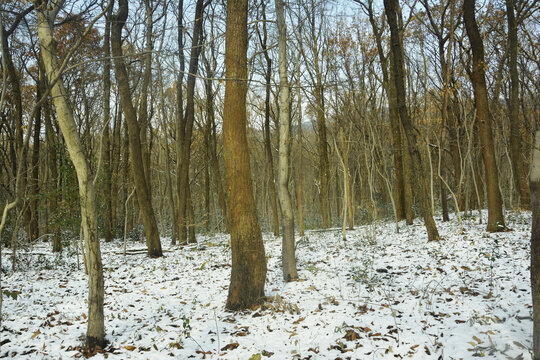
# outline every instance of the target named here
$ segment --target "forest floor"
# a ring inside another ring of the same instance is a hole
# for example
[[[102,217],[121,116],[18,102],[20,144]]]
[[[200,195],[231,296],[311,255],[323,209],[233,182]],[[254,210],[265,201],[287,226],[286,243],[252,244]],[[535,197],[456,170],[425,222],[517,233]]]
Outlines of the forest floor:
[[[142,252],[133,251],[144,247],[143,243],[128,242],[129,256],[122,256],[122,242],[102,245],[106,293],[105,297],[106,337],[110,345],[94,359],[268,359],[469,359],[480,357],[491,359],[532,359],[529,350],[532,346],[532,313],[529,274],[531,212],[508,212],[506,219],[511,232],[487,233],[476,217],[464,218],[462,233],[457,219],[447,223],[437,222],[442,241],[428,243],[424,227],[419,221],[408,227],[401,223],[398,234],[393,223],[362,226],[347,232],[347,240],[343,242],[341,230],[308,231],[303,239],[298,239],[297,254],[300,281],[284,284],[281,273],[281,239],[268,234],[263,235],[268,261],[266,287],[267,303],[254,311],[234,313],[225,310],[230,271],[230,248],[227,235],[199,236],[198,246],[169,248],[168,240],[164,239],[165,257],[151,260]],[[4,297],[0,357],[59,359],[83,357],[81,346],[87,323],[87,281],[83,271],[78,268],[74,251],[68,249],[60,256],[53,255],[48,244],[39,244],[18,253],[18,271],[11,273],[8,253],[4,253],[2,282]]]

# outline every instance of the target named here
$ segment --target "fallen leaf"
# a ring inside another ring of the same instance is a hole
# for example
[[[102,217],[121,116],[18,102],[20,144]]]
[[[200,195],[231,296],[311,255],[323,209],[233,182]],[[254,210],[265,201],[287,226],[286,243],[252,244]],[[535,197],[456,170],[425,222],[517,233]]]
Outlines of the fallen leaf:
[[[37,338],[36,337],[40,334],[41,334],[40,330],[39,328],[36,332],[35,331],[31,337],[31,339]]]
[[[136,347],[131,345],[128,345],[124,346],[125,349],[129,351],[132,351],[136,349]]]
[[[239,347],[239,343],[231,343],[229,344],[228,344],[222,348],[221,347],[221,351],[232,350],[233,350]]]
[[[476,336],[471,337],[479,344],[481,344],[484,342]]]
[[[351,329],[349,329],[345,335],[344,338],[348,341],[352,341],[356,340],[360,338],[360,335],[355,331]]]

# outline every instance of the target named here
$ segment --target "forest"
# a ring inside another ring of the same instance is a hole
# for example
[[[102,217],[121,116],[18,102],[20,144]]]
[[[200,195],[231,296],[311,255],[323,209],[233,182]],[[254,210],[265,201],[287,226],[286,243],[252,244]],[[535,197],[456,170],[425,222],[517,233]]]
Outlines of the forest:
[[[0,358],[59,358],[342,359],[458,359],[484,357],[491,359],[540,359],[540,0],[140,0],[18,0],[0,2],[1,84],[0,119]]]

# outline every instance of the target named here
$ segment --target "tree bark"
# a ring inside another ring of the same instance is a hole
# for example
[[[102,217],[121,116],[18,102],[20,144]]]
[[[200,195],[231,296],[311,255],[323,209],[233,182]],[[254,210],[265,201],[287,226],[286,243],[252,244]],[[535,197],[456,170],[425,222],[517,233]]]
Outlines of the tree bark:
[[[531,240],[531,266],[530,270],[531,276],[531,282],[533,306],[533,356],[535,360],[540,359],[540,130],[537,130],[535,136],[535,144],[532,157],[532,168],[530,178],[530,188],[532,204],[532,217]]]
[[[530,209],[530,193],[526,183],[523,168],[523,162],[520,131],[521,123],[519,113],[519,81],[517,64],[519,43],[518,44],[517,23],[514,12],[516,0],[506,0],[508,27],[509,65],[510,79],[509,119],[510,127],[510,154],[513,173],[514,183],[520,199],[520,204],[523,209]]]
[[[112,205],[112,198],[114,195],[112,191],[111,142],[110,131],[110,100],[111,82],[110,73],[111,69],[110,50],[110,16],[112,12],[112,7],[111,7],[106,18],[103,51],[104,55],[103,72],[103,78],[104,116],[103,123],[104,129],[102,149],[103,157],[104,176],[103,181],[103,187],[105,207],[105,242],[111,242],[114,237],[112,224],[113,220]]]
[[[123,59],[121,33],[128,14],[128,0],[119,0],[119,4],[118,13],[112,17],[111,40],[111,48],[114,59],[115,71],[122,109],[127,123],[129,142],[131,171],[135,185],[139,207],[142,217],[148,250],[149,257],[158,257],[162,256],[161,244],[156,220],[154,214],[149,188],[144,171],[143,157],[140,139],[140,131],[136,113],[132,103],[128,75]]]
[[[58,180],[57,155],[56,151],[57,147],[57,142],[55,138],[55,132],[52,125],[51,114],[51,110],[49,102],[45,101],[42,106],[43,113],[44,113],[46,145],[47,147],[47,167],[50,172],[49,186],[51,194],[49,200],[48,206],[49,210],[49,222],[50,228],[49,230],[52,235],[52,252],[62,252],[62,245],[58,223],[59,219],[57,217],[58,197],[59,199],[57,186]],[[43,86],[46,86],[46,79],[43,78],[44,82]]]
[[[268,38],[266,22],[266,5],[265,1],[260,2],[262,6],[263,30],[262,38],[259,33],[259,38],[266,63],[265,76],[266,87],[265,88],[265,104],[264,139],[264,143],[269,174],[268,185],[270,192],[270,202],[272,211],[273,227],[274,236],[279,236],[279,221],[276,189],[274,165],[272,150],[270,120],[271,81],[272,75],[272,61],[268,52],[267,40]]]
[[[39,182],[39,168],[40,146],[40,138],[42,119],[42,106],[40,105],[36,110],[34,124],[33,146],[29,173],[28,190],[30,217],[30,221],[27,228],[27,232],[29,240],[36,240],[39,236],[39,217],[38,204]],[[37,87],[36,98],[39,102],[45,89],[43,82],[44,73],[40,69]]]
[[[223,118],[223,132],[230,221],[232,257],[231,279],[226,307],[231,310],[237,310],[250,308],[262,302],[264,298],[264,285],[267,271],[265,253],[254,200],[246,130],[247,124],[246,102],[247,88],[247,22],[248,0],[228,0],[227,6],[225,63],[226,69],[225,100]]]
[[[279,60],[279,76],[280,80],[279,89],[279,181],[279,197],[281,209],[283,233],[282,248],[282,263],[283,277],[286,282],[292,281],[298,278],[295,255],[294,218],[292,203],[289,188],[289,180],[290,152],[292,139],[290,133],[290,92],[287,75],[287,30],[285,21],[283,0],[275,0],[278,34]]]
[[[488,205],[488,218],[487,231],[493,232],[505,230],[505,223],[502,208],[502,199],[500,191],[492,130],[492,120],[489,112],[488,97],[485,75],[484,46],[475,17],[475,0],[464,0],[463,5],[463,14],[465,25],[472,51],[473,60],[471,78],[473,84],[475,99],[476,116],[478,123],[479,134],[485,171],[485,175]]]
[[[86,338],[86,346],[92,351],[98,346],[103,348],[105,344],[104,334],[104,316],[103,312],[104,286],[103,274],[99,241],[97,231],[97,215],[96,196],[92,179],[90,175],[90,169],[78,133],[72,110],[69,105],[66,91],[59,73],[60,69],[57,58],[56,42],[53,38],[52,26],[57,13],[60,9],[58,5],[49,10],[45,8],[46,3],[36,0],[35,5],[38,21],[38,34],[41,51],[45,68],[49,82],[52,86],[51,92],[60,128],[64,137],[69,153],[77,174],[80,199],[82,224],[86,245],[89,274],[88,323]]]
[[[180,67],[176,82],[176,141],[177,175],[176,179],[177,183],[177,198],[178,202],[176,226],[177,226],[179,242],[183,244],[187,241],[187,237],[185,223],[185,199],[183,203],[182,214],[180,208],[181,198],[184,197],[182,185],[184,180],[181,174],[182,169],[181,168],[181,156],[183,149],[183,145],[182,140],[185,136],[183,94],[183,84],[185,65],[184,45],[183,40],[184,36],[183,13],[183,0],[179,0],[178,5],[178,17],[177,21],[178,25],[178,31],[177,36],[179,56],[179,65]],[[172,246],[176,244],[174,238],[171,242]]]
[[[322,229],[327,229],[330,225],[330,214],[328,197],[329,177],[329,165],[327,145],[326,122],[324,103],[324,96],[321,75],[319,70],[316,74],[315,95],[318,141],[319,163],[320,198],[321,202]],[[318,58],[316,62],[318,65]]]
[[[210,79],[214,77],[214,69],[211,67],[209,62],[205,59],[205,63],[207,78],[205,81],[206,103],[206,109],[210,143],[209,144],[209,154],[212,167],[218,195],[218,200],[221,210],[224,224],[227,231],[230,232],[229,227],[229,223],[227,209],[227,204],[223,187],[221,172],[217,155],[217,150],[216,127],[215,120],[214,97],[212,86],[212,82]],[[213,49],[212,51],[212,57],[214,56]]]
[[[204,4],[203,0],[197,0],[195,12],[195,23],[193,33],[192,47],[187,80],[186,108],[185,115],[179,118],[180,122],[179,127],[181,131],[177,133],[177,139],[180,143],[180,152],[178,155],[178,197],[179,201],[178,208],[179,239],[180,243],[190,242],[195,242],[195,238],[194,234],[195,228],[195,224],[190,221],[189,230],[191,236],[187,239],[186,217],[189,217],[188,201],[189,183],[189,169],[191,154],[191,147],[193,126],[195,114],[195,89],[196,75],[198,71],[199,57],[202,47],[201,43],[202,39],[202,19],[204,8]],[[182,91],[181,88],[176,91]]]
[[[381,31],[375,20],[373,9],[373,0],[368,0],[367,5],[360,2],[367,12],[372,29],[374,34],[383,76],[383,86],[387,95],[391,128],[393,152],[396,202],[397,221],[407,218],[407,224],[412,224],[413,217],[412,208],[412,196],[407,199],[405,187],[406,185],[405,179],[404,162],[402,141],[401,130],[394,79],[390,77],[393,73],[391,70],[393,66],[393,59],[391,51],[388,57],[384,55]]]
[[[299,233],[300,237],[303,237],[305,233],[304,229],[303,210],[303,155],[303,136],[302,121],[303,117],[302,104],[302,100],[300,84],[300,61],[299,63],[300,56],[298,55],[296,59],[296,69],[297,79],[296,77],[298,112],[298,124],[297,122],[298,130],[298,161],[297,174],[298,178],[297,187],[297,202],[299,229]],[[301,31],[301,28],[298,30]]]
[[[391,32],[391,48],[394,58],[394,64],[393,68],[399,114],[404,131],[407,143],[408,151],[412,160],[415,178],[419,179],[421,189],[417,191],[429,241],[439,240],[438,230],[434,221],[428,194],[428,188],[425,175],[427,173],[421,157],[416,131],[413,127],[406,106],[406,98],[403,50],[399,33],[397,11],[398,5],[397,0],[384,0],[384,6]]]

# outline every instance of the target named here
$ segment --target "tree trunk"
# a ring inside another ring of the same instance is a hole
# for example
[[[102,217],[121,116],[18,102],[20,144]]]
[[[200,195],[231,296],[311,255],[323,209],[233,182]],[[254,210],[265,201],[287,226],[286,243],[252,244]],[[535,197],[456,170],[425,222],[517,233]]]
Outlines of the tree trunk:
[[[180,143],[180,153],[177,154],[179,167],[178,168],[178,197],[179,201],[178,208],[179,239],[180,243],[190,242],[195,242],[195,238],[194,233],[196,224],[192,223],[189,226],[190,236],[188,240],[187,236],[186,219],[186,212],[189,218],[188,200],[189,184],[189,169],[191,154],[191,147],[193,126],[195,114],[195,89],[196,75],[198,71],[199,56],[202,48],[201,44],[202,38],[202,19],[204,7],[204,0],[197,0],[195,12],[195,23],[193,33],[192,47],[187,79],[186,110],[184,116],[179,117],[180,121],[179,126],[180,130],[177,134],[177,139]],[[176,91],[182,91],[181,88]]]
[[[279,93],[279,196],[282,218],[283,235],[282,246],[282,263],[283,277],[286,282],[294,280],[298,278],[295,255],[294,220],[293,210],[289,188],[289,176],[290,154],[292,139],[290,133],[290,92],[287,75],[287,45],[286,47],[287,30],[285,21],[283,0],[275,0],[278,33],[280,90]]]
[[[298,175],[297,192],[297,204],[298,212],[299,230],[299,234],[302,238],[304,235],[303,206],[303,149],[302,108],[302,101],[300,83],[300,55],[298,55],[296,61],[297,86],[298,118],[298,124],[297,122],[298,130],[298,164],[297,171]]]
[[[51,193],[48,204],[49,212],[49,218],[50,232],[52,236],[52,252],[62,252],[62,245],[58,223],[59,219],[57,217],[58,198],[57,187],[58,179],[57,156],[56,150],[57,142],[55,138],[55,132],[52,125],[50,103],[47,101],[42,104],[42,109],[44,114],[45,126],[45,132],[47,151],[47,167],[50,172],[49,186]],[[46,79],[44,79],[44,87],[46,84]]]
[[[207,119],[210,133],[209,136],[210,141],[209,150],[209,154],[216,185],[218,196],[218,200],[221,210],[223,218],[223,221],[228,232],[230,232],[229,227],[229,223],[227,209],[227,204],[223,187],[221,172],[217,155],[217,150],[216,127],[215,120],[214,97],[212,86],[212,82],[210,79],[214,77],[214,71],[211,67],[209,62],[205,61],[207,75],[207,79],[205,81],[206,103]],[[214,56],[213,51],[211,56]]]
[[[169,135],[167,124],[168,118],[167,109],[165,105],[165,100],[163,80],[161,64],[162,63],[158,62],[158,77],[159,85],[160,111],[159,115],[161,122],[161,126],[164,139],[163,145],[165,149],[166,179],[167,196],[169,201],[171,225],[171,244],[175,245],[177,241],[177,229],[176,222],[177,216],[172,187],[171,164],[169,145],[168,141]]]
[[[182,160],[181,156],[183,149],[183,145],[182,140],[185,136],[183,96],[183,83],[185,68],[185,60],[183,38],[184,38],[183,11],[183,0],[179,0],[178,5],[178,16],[177,20],[178,24],[178,31],[177,36],[179,55],[179,65],[180,67],[176,82],[176,141],[177,175],[176,179],[177,183],[177,198],[178,202],[177,213],[178,217],[175,222],[178,229],[178,233],[179,243],[185,244],[187,240],[187,236],[185,224],[185,201],[182,201],[182,197],[184,197],[183,180],[181,165]],[[176,242],[172,240],[172,245],[176,245]],[[183,203],[182,210],[180,210],[181,203]]]
[[[112,11],[111,7],[106,18],[104,38],[104,61],[103,65],[104,115],[103,123],[104,129],[102,149],[103,157],[104,176],[103,181],[103,187],[105,207],[105,242],[111,242],[114,237],[112,223],[113,214],[112,211],[112,198],[116,195],[112,193],[111,141],[110,132],[110,94],[111,82],[110,73],[111,69],[110,50],[110,16]]]
[[[510,128],[510,152],[514,181],[520,200],[520,204],[523,209],[530,209],[530,193],[526,183],[523,168],[523,162],[520,131],[521,123],[519,115],[519,81],[517,64],[519,43],[518,45],[517,24],[514,11],[516,0],[506,0],[508,27],[509,62],[510,82],[509,116]]]
[[[439,235],[434,221],[428,194],[428,188],[425,174],[427,173],[420,152],[416,131],[413,127],[407,110],[405,94],[406,94],[405,85],[404,62],[402,48],[398,26],[397,10],[398,6],[397,0],[384,0],[384,6],[391,32],[391,48],[394,58],[393,69],[399,113],[405,134],[408,150],[413,163],[413,173],[420,183],[421,188],[418,192],[420,203],[428,236],[428,241],[439,240]]]
[[[231,310],[237,310],[250,308],[262,302],[264,298],[264,285],[267,271],[265,253],[257,215],[257,211],[253,195],[246,129],[247,123],[246,103],[247,87],[247,47],[248,43],[247,28],[248,0],[228,0],[227,6],[225,63],[226,69],[225,100],[223,118],[223,126],[224,146],[230,219],[232,261],[231,279],[226,307]]]
[[[158,257],[162,256],[162,252],[160,239],[149,190],[144,171],[143,156],[141,147],[139,126],[136,113],[132,103],[128,75],[123,59],[121,33],[128,14],[128,0],[120,0],[118,12],[112,19],[111,40],[111,48],[114,59],[115,70],[122,109],[126,120],[128,131],[130,155],[131,159],[130,163],[138,201],[139,207],[142,217],[148,250],[149,257]]]
[[[473,60],[471,78],[473,85],[475,97],[475,105],[484,166],[487,191],[488,209],[488,218],[487,231],[493,232],[505,230],[505,223],[502,208],[502,199],[500,191],[492,131],[492,120],[489,113],[487,88],[485,78],[484,46],[475,17],[475,0],[464,0],[463,5],[463,13],[465,25],[472,51]]]
[[[273,227],[274,236],[279,236],[279,221],[276,189],[274,165],[272,150],[270,120],[271,81],[272,75],[272,61],[268,53],[267,38],[268,39],[266,21],[266,2],[262,0],[261,5],[262,5],[263,31],[262,38],[259,32],[259,38],[266,63],[265,76],[266,87],[265,88],[265,110],[264,133],[264,143],[269,174],[268,185],[270,192],[270,203],[272,211]]]
[[[38,210],[39,176],[40,139],[42,119],[42,106],[40,105],[36,110],[35,116],[32,154],[30,167],[31,171],[29,173],[28,190],[30,217],[30,221],[28,224],[27,232],[29,240],[36,240],[39,236],[39,214]],[[46,87],[43,83],[43,75],[42,68],[39,72],[36,98],[39,102]]]
[[[365,7],[367,11],[377,45],[378,54],[383,75],[383,86],[388,97],[389,116],[391,127],[394,166],[395,188],[396,194],[395,198],[397,218],[398,221],[407,218],[407,224],[412,224],[413,215],[412,214],[412,201],[408,202],[412,197],[406,198],[404,162],[400,120],[398,110],[395,83],[394,79],[389,76],[394,73],[391,70],[393,66],[393,57],[391,51],[387,58],[384,54],[381,31],[376,23],[373,11],[372,0],[369,0]]]
[[[102,348],[105,346],[104,331],[104,315],[103,311],[104,291],[104,284],[99,241],[97,231],[97,215],[96,196],[90,170],[79,136],[73,114],[68,102],[67,93],[63,85],[57,58],[56,43],[53,38],[52,26],[57,13],[61,9],[57,7],[45,12],[44,5],[40,1],[36,0],[35,4],[38,20],[38,33],[42,57],[49,82],[52,86],[51,93],[56,111],[59,124],[77,174],[80,198],[82,224],[86,245],[89,274],[88,323],[86,338],[86,346],[92,351],[98,346]]]
[[[532,168],[530,178],[530,188],[532,204],[532,218],[531,241],[531,266],[530,270],[531,276],[531,282],[533,306],[533,356],[535,360],[540,359],[540,130],[537,130],[535,136],[535,145],[532,157]]]
[[[318,141],[319,165],[320,196],[321,204],[322,228],[325,229],[331,225],[328,195],[329,179],[329,165],[327,145],[326,120],[323,96],[324,98],[321,74],[317,71],[317,78],[315,88],[315,95]]]

